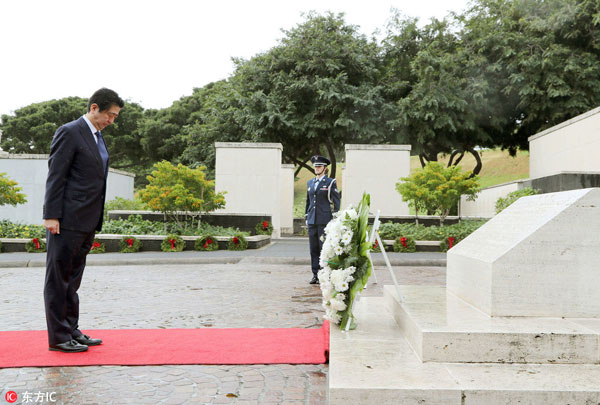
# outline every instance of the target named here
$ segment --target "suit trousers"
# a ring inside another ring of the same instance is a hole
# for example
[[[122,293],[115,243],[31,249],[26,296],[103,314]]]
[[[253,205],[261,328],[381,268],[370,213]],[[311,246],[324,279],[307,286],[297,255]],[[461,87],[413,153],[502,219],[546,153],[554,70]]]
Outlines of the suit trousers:
[[[79,313],[79,298],[77,292],[80,286],[86,262],[86,257],[90,250],[95,236],[95,231],[89,232],[83,232],[65,229],[61,229],[59,234],[52,234],[47,230],[47,245],[46,272],[44,290],[44,296],[49,345],[53,345],[66,342],[83,334],[78,330]]]
[[[325,224],[315,224],[313,225],[308,225],[309,245],[310,252],[311,256],[311,264],[313,275],[316,276],[320,268],[319,261],[320,256],[323,244],[321,238],[324,234]]]

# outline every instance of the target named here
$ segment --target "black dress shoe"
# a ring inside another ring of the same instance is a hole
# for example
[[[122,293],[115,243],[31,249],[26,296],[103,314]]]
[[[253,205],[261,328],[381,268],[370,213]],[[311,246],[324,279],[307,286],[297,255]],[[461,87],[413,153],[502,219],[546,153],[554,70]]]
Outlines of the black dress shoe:
[[[90,346],[100,345],[103,341],[100,339],[93,339],[89,336],[87,335],[82,335],[73,339],[77,341],[77,342],[83,345]]]
[[[319,280],[317,276],[313,276],[313,277],[309,283],[310,284],[319,284]]]
[[[74,340],[72,340],[67,342],[53,345],[50,345],[49,348],[50,351],[58,351],[68,353],[83,352],[88,350],[88,346],[81,344]]]

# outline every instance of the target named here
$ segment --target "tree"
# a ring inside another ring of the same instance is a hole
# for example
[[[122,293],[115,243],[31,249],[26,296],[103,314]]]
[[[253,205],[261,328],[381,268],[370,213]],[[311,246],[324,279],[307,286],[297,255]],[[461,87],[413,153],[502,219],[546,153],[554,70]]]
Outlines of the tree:
[[[336,171],[336,149],[347,143],[366,143],[379,142],[385,139],[385,120],[381,119],[385,103],[378,85],[378,47],[375,41],[370,41],[358,32],[357,27],[346,24],[342,15],[327,14],[323,16],[311,13],[302,24],[288,31],[278,45],[267,52],[247,60],[236,60],[235,80],[238,84],[243,106],[243,127],[255,142],[280,142],[283,146],[283,156],[286,161],[311,170],[307,163],[313,154],[326,154],[332,159],[332,177]]]
[[[139,194],[141,200],[147,204],[152,210],[164,212],[165,218],[170,217],[181,227],[186,228],[189,222],[193,226],[196,219],[199,228],[201,215],[225,206],[224,192],[215,193],[214,182],[206,179],[204,166],[193,169],[181,164],[175,165],[164,160],[153,165],[155,170],[147,177],[149,184]]]
[[[27,202],[25,194],[21,193],[22,188],[18,186],[17,182],[6,177],[6,173],[0,173],[0,206],[7,205],[7,204],[15,206],[19,204],[23,204]]]
[[[2,122],[0,126],[2,133],[2,140],[0,145],[4,151],[12,153],[43,154],[48,154],[50,150],[50,143],[55,132],[61,125],[74,120],[86,113],[87,99],[76,97],[68,97],[57,100],[52,100],[33,104],[16,110],[13,115],[2,115]]]
[[[466,195],[468,200],[474,200],[479,191],[478,176],[472,176],[467,172],[462,172],[461,166],[451,166],[447,168],[437,162],[429,162],[420,170],[415,171],[411,176],[402,178],[396,185],[396,190],[402,195],[403,201],[407,201],[416,209],[423,209],[429,214],[438,214],[440,218],[440,225],[442,225],[450,210],[457,205],[462,195]]]
[[[466,53],[459,34],[449,20],[440,21],[432,19],[431,23],[420,29],[416,26],[416,20],[396,17],[388,30],[388,36],[384,42],[385,60],[385,78],[391,88],[396,90],[388,93],[395,103],[394,118],[390,122],[399,139],[412,145],[414,151],[418,153],[423,167],[430,161],[437,161],[439,153],[451,154],[449,165],[458,164],[466,152],[473,154],[478,164],[473,170],[473,176],[481,170],[481,160],[475,146],[489,144],[492,138],[491,133],[497,126],[497,120],[482,118],[495,116],[490,112],[491,105],[484,101],[489,94],[489,84],[480,80],[475,80],[467,62],[471,56]],[[404,49],[408,55],[399,55]]]
[[[51,141],[54,134],[60,126],[77,119],[86,113],[88,99],[76,97],[68,97],[61,99],[35,103],[15,111],[14,115],[3,115],[0,127],[2,134],[2,140],[0,146],[6,151],[12,153],[49,154]],[[140,134],[138,130],[138,122],[142,116],[143,109],[139,104],[128,102],[120,112],[117,120],[102,132],[110,152],[111,167],[124,169],[139,165],[144,156],[144,152],[140,146]]]
[[[600,105],[600,2],[593,0],[478,0],[460,19],[464,26],[461,34],[468,54],[473,56],[470,60],[472,71],[479,72],[478,78],[492,84],[495,90],[485,100],[496,105],[497,116],[502,121],[504,130],[494,133],[493,143],[507,149],[514,155],[517,149],[528,149],[528,137]]]
[[[242,102],[234,78],[213,83],[199,89],[194,89],[194,95],[198,100],[200,108],[191,115],[187,125],[183,126],[181,133],[186,146],[180,157],[183,162],[193,167],[207,166],[207,173],[214,173],[216,156],[214,142],[239,142],[250,139],[242,125]]]

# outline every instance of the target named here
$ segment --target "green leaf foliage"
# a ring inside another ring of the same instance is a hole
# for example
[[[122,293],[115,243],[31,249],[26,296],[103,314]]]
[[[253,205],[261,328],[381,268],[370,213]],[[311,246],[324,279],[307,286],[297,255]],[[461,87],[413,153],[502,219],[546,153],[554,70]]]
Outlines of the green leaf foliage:
[[[451,235],[461,240],[483,225],[486,221],[463,220],[456,224],[441,226],[418,226],[412,223],[393,223],[389,222],[380,224],[379,232],[382,240],[393,240],[403,236],[413,238],[411,239],[422,241],[440,241],[445,239]]]
[[[21,193],[22,188],[18,186],[17,182],[7,177],[5,173],[0,173],[0,206],[5,205],[11,205],[15,206],[17,205],[26,203],[27,201],[25,194]]]
[[[408,177],[400,178],[401,182],[396,184],[396,190],[401,194],[403,201],[407,201],[417,212],[421,210],[431,214],[438,214],[440,218],[441,225],[451,209],[457,205],[462,194],[470,200],[474,200],[479,190],[478,177],[462,172],[460,166],[451,166],[446,168],[438,162],[430,162],[422,169],[416,171]]]
[[[215,193],[214,180],[206,179],[205,167],[199,167],[195,169],[180,164],[176,166],[169,162],[163,161],[154,165],[155,169],[148,178],[149,184],[139,194],[141,200],[153,210],[162,212],[185,229],[187,222],[197,220],[199,225],[202,214],[225,206],[224,192]]]
[[[521,197],[539,194],[542,191],[535,189],[530,188],[532,187],[525,187],[525,188],[509,193],[506,197],[502,197],[497,200],[495,206],[496,214],[500,213],[503,210],[509,206]]]

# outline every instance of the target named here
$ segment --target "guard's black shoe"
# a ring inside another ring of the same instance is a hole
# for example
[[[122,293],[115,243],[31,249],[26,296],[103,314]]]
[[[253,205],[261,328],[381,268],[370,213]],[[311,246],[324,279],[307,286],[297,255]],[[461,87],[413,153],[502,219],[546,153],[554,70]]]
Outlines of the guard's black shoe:
[[[77,341],[77,342],[83,345],[92,346],[99,345],[103,342],[102,341],[101,339],[92,339],[90,336],[86,335],[82,335],[73,339]]]
[[[317,276],[313,276],[313,277],[309,283],[310,284],[319,284],[319,280]]]
[[[83,345],[79,343],[75,340],[72,340],[67,342],[53,345],[50,345],[49,348],[50,351],[58,351],[67,353],[82,352],[89,350],[87,345]]]

